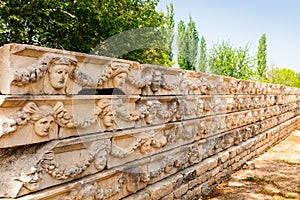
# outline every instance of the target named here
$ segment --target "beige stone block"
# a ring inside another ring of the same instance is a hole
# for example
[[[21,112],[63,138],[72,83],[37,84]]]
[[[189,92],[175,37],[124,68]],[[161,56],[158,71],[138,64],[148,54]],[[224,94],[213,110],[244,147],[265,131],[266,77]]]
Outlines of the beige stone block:
[[[143,185],[137,185],[142,187],[137,187],[136,191],[137,191],[143,188],[147,185],[155,183],[172,175],[180,171],[193,165],[198,161],[193,158],[199,157],[199,152],[195,151],[195,148],[197,148],[197,144],[191,144],[158,154],[133,162],[118,167],[118,170],[125,172],[130,175],[131,174],[136,174],[139,178],[139,182]],[[172,188],[177,184],[177,180],[169,179],[165,179],[172,184]]]
[[[239,163],[234,163],[232,166],[232,170],[234,171],[238,169],[240,167]]]
[[[205,161],[208,165],[208,169],[210,170],[217,166],[218,162],[217,158],[213,157],[209,158],[203,161],[204,163]]]
[[[148,80],[144,82],[146,83],[142,88],[142,95],[176,95],[180,94],[179,87],[180,89],[179,83],[180,85],[180,70],[172,68],[168,68],[154,65],[146,64],[142,64],[141,67],[142,80]]]
[[[72,97],[54,96],[4,96],[1,101],[0,108],[1,117],[0,120],[0,148],[29,144],[38,143],[56,139],[93,133],[97,132],[114,131],[118,129],[133,128],[138,117],[138,113],[135,112],[135,101],[139,98],[136,96],[92,96],[80,95]]]
[[[4,94],[76,94],[84,88],[101,89],[107,89],[114,88],[121,91],[126,94],[140,94],[140,89],[137,83],[140,78],[139,64],[135,62],[73,52],[20,44],[7,44],[2,47],[1,53],[3,60],[0,67],[2,72],[0,74],[1,82],[0,92]]]
[[[150,183],[154,182],[184,169],[198,162],[199,154],[200,153],[196,150],[195,152],[196,146],[197,145],[190,145],[192,146],[187,146],[175,149],[166,153],[152,157],[150,162],[147,168],[152,170],[153,178],[150,182]]]
[[[171,193],[172,193],[173,189],[173,186],[171,182],[169,181],[164,181],[164,180],[162,181],[157,183],[153,185],[148,186],[147,189],[150,193],[151,199],[156,200],[161,199],[161,198],[166,196]]]
[[[172,185],[173,183],[173,188],[175,189],[180,187],[183,183],[183,175],[180,173],[178,173],[173,175],[168,179],[171,179]]]
[[[198,197],[202,195],[202,187],[200,184],[198,187],[197,185],[194,189],[193,187],[193,193]],[[201,198],[198,198],[198,200],[201,200]]]
[[[200,176],[207,171],[209,166],[209,162],[208,162],[205,160],[204,160],[198,165],[197,166],[197,176]]]
[[[210,174],[211,173],[207,172],[206,173],[198,177],[197,176],[197,180],[198,184],[201,184],[208,180],[210,178]]]
[[[108,163],[108,168],[124,164],[124,163],[139,159],[171,149],[193,142],[197,136],[199,127],[197,122],[199,120],[193,120],[191,121],[170,123],[165,125],[151,126],[153,127],[135,129],[133,130],[126,130],[119,132],[113,137],[112,142],[112,149]],[[201,150],[203,141],[199,141],[193,150],[197,153],[197,157],[190,157],[191,162],[199,162],[202,158]]]
[[[135,194],[133,194],[127,197],[123,198],[123,200],[151,200],[152,198],[151,199],[150,195],[148,191],[141,190],[143,191],[141,191]]]
[[[223,163],[228,160],[229,156],[229,153],[227,152],[222,152],[218,154],[219,157],[221,162]]]
[[[107,156],[110,153],[111,143],[109,139],[100,139],[95,136],[90,136],[83,139],[79,138],[70,139],[62,141],[54,141],[41,145],[37,145],[30,147],[26,146],[18,149],[11,149],[14,153],[15,156],[6,157],[7,161],[0,169],[5,176],[0,179],[4,188],[11,188],[9,193],[4,190],[0,190],[0,197],[14,197],[32,192],[63,183],[91,174],[104,170],[106,166]],[[20,185],[17,187],[12,187],[15,185]],[[21,155],[22,159],[18,159]],[[25,151],[21,149],[27,149]]]
[[[230,147],[228,151],[230,156],[230,158],[234,158],[237,154],[237,146],[232,146],[234,147]]]
[[[225,114],[221,115],[216,115],[210,116],[206,118],[208,130],[208,134],[210,135],[214,135],[219,133],[222,132],[226,131],[227,127],[226,116]]]
[[[175,194],[171,193],[167,195],[160,199],[163,200],[173,200],[174,199],[174,195]]]
[[[17,146],[18,145],[30,144],[52,140],[58,138],[59,131],[57,122],[59,122],[61,118],[58,118],[56,114],[61,111],[62,105],[62,98],[54,99],[56,98],[35,97],[17,96],[19,97],[7,96],[3,96],[1,100],[0,106],[0,148]]]
[[[121,185],[116,188],[120,188],[119,192],[113,193],[112,199],[117,198],[121,198],[129,194],[134,193],[141,189],[146,187],[147,184],[151,183],[151,179],[155,179],[158,174],[162,172],[161,170],[155,171],[151,170],[147,172],[148,171],[144,169],[154,169],[153,166],[158,166],[159,163],[161,163],[161,159],[168,155],[170,158],[170,155],[177,156],[179,152],[181,153],[185,151],[185,156],[183,153],[183,157],[187,157],[189,154],[191,145],[183,148],[178,149],[167,152],[168,153],[163,156],[154,155],[153,158],[147,160],[143,159],[140,161],[136,162],[113,171],[110,169],[111,173],[123,173],[118,175],[119,178],[116,181],[121,184]],[[86,186],[82,186],[79,190],[80,191],[74,192],[79,189],[73,189],[70,193],[70,185],[63,188],[68,188],[68,192],[63,192],[60,190],[59,194],[61,196],[81,194],[83,191],[95,188],[97,188],[92,180]],[[173,186],[172,179],[166,179],[167,185],[166,183],[165,188],[168,191],[172,191]],[[158,187],[156,183],[153,190],[157,193],[153,193],[154,197],[163,193],[156,190],[157,188],[164,188],[161,185]],[[178,169],[172,172],[173,173],[179,170],[185,166],[178,165],[180,163],[175,163],[174,167]],[[157,181],[161,179],[171,173],[166,173],[166,171],[163,171],[164,175],[159,178],[155,180]],[[80,180],[80,182],[85,181],[86,183],[85,178]],[[90,176],[90,179],[93,179],[94,176]],[[53,196],[58,195],[57,193],[52,195]],[[140,192],[136,195],[140,196]],[[108,173],[107,171],[103,174]],[[110,181],[105,181],[108,183]],[[158,183],[162,184],[162,182]],[[98,185],[101,183],[97,183]]]
[[[190,189],[199,184],[198,181],[198,177],[196,177],[196,178],[188,182],[188,188]]]
[[[186,200],[194,199],[196,195],[193,191],[187,191],[187,193],[183,195],[183,196],[179,199]]]
[[[184,71],[184,75],[188,75],[187,76],[189,80],[189,87],[187,87],[190,94],[223,94],[227,93],[228,83],[229,79],[231,78],[208,74],[190,71]]]
[[[143,190],[135,194],[132,194],[136,192],[131,189],[135,187],[135,183],[129,181],[132,181],[121,172],[113,170],[102,173],[98,173],[91,176],[82,178],[75,182],[68,183],[64,185],[60,185],[56,187],[47,189],[31,194],[25,196],[19,199],[40,199],[53,200],[76,199],[106,199],[111,200],[120,199],[126,197],[123,199],[151,199],[148,192]]]
[[[219,173],[220,169],[220,166],[215,167],[214,170],[213,168],[211,173],[212,175],[213,176],[214,176]]]
[[[140,120],[136,124],[137,127],[140,127],[152,125],[166,123],[172,121],[180,121],[188,119],[194,119],[200,117],[204,117],[208,115],[210,111],[210,107],[208,108],[206,104],[210,101],[211,96],[196,96],[189,95],[185,96],[151,96],[145,97],[143,95],[136,105],[136,110],[141,113]]]
[[[70,128],[67,126],[62,127],[59,133],[59,137],[63,138],[73,136],[79,136],[91,133],[110,131],[123,130],[123,129],[134,128],[136,121],[138,121],[140,117],[140,113],[135,109],[135,103],[139,98],[139,96],[119,96],[97,95],[93,96],[83,95],[79,95],[72,98],[72,104],[66,107],[67,109],[72,111],[73,118],[75,122],[74,127]]]

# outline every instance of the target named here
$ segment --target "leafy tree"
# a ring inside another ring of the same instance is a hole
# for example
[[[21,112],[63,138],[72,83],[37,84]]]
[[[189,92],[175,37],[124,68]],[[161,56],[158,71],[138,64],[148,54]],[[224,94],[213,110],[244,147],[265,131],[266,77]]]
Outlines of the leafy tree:
[[[200,42],[200,49],[199,64],[199,71],[202,72],[206,72],[207,68],[207,51],[205,39],[202,35]]]
[[[187,47],[186,47],[187,45],[185,41],[186,36],[185,35],[186,30],[186,26],[184,22],[181,19],[178,24],[178,28],[177,43],[178,53],[177,57],[180,68],[184,68],[188,67],[184,65],[186,65],[185,59],[185,55]]]
[[[220,44],[214,44],[214,45],[210,51],[210,56],[209,60],[210,66],[210,71],[211,73],[221,75],[233,77],[240,79],[250,79],[254,73],[253,72],[253,59],[249,54],[249,48],[246,44],[245,48],[240,47],[238,48],[233,47],[229,42],[224,42],[224,41]]]
[[[180,68],[188,70],[195,70],[196,63],[197,61],[198,43],[199,41],[198,34],[195,23],[190,16],[187,26],[185,24],[182,20],[179,22],[178,27],[177,48],[178,46],[178,63],[180,67]]]
[[[169,32],[168,31],[167,39],[169,39],[168,42],[170,53],[169,51],[170,59],[171,61],[173,57],[172,49],[172,45],[174,38],[174,29],[175,25],[174,12],[174,7],[172,3],[168,6],[167,5],[167,10],[166,23],[166,27]]]
[[[98,45],[97,50],[101,46],[107,45],[107,39],[113,36],[126,31],[150,27],[154,27],[152,31],[136,35],[145,37],[140,39],[132,34],[122,38],[118,45],[125,43],[121,48],[127,46],[130,51],[115,56],[119,57],[136,60],[142,63],[152,63],[166,65],[170,65],[170,59],[167,55],[170,51],[167,46],[157,45],[158,41],[163,41],[159,36],[164,35],[163,31],[166,21],[164,14],[156,11],[156,7],[159,0],[99,0],[65,0],[61,1],[51,0],[0,0],[0,45],[15,42],[68,50],[89,53]],[[137,42],[143,42],[148,34],[152,39],[155,34],[157,39],[148,43],[144,43],[143,48],[136,50],[135,46]],[[108,49],[109,45],[102,49],[112,52],[115,49]]]
[[[300,74],[295,72],[294,70],[286,68],[282,68],[274,67],[268,73],[268,77],[267,82],[276,84],[280,84],[293,87],[300,87]]]
[[[263,34],[259,40],[258,50],[257,55],[257,73],[260,79],[266,79],[267,66],[267,62],[266,58],[267,54],[266,34]]]

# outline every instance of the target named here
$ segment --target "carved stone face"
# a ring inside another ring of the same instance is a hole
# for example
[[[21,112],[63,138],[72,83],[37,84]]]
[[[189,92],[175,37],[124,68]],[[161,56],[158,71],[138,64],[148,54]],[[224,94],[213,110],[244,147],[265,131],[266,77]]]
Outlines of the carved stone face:
[[[102,170],[105,168],[107,160],[106,155],[107,157],[107,151],[102,150],[100,153],[98,153],[97,157],[95,159],[94,164],[97,170],[101,171]]]
[[[147,104],[147,108],[148,114],[147,114],[145,119],[147,124],[152,124],[156,116],[157,112],[158,108],[159,110],[160,104],[159,102],[148,101]]]
[[[169,173],[173,168],[174,163],[173,162],[169,162],[169,164],[168,162],[164,169],[165,174],[166,173]]]
[[[113,115],[112,111],[109,111],[103,118],[103,122],[104,126],[109,127],[113,127],[114,125],[115,117]]]
[[[149,153],[151,149],[151,139],[147,139],[149,140],[145,140],[142,144],[140,148],[141,153]]]
[[[132,173],[134,174],[129,174],[127,177],[127,182],[128,180],[126,187],[128,191],[134,193],[138,191],[140,186],[140,176],[137,174]]]
[[[124,71],[123,73],[121,73],[117,75],[113,78],[112,83],[114,88],[122,89],[125,84],[125,82],[127,75]]]
[[[50,85],[55,89],[61,89],[65,88],[67,79],[68,79],[68,71],[69,67],[67,65],[63,65],[59,64],[61,65],[54,65],[49,72],[49,77]]]
[[[159,90],[161,86],[162,80],[162,73],[159,71],[155,71],[153,75],[150,87],[150,89],[154,92],[160,91]]]
[[[188,92],[188,87],[189,83],[187,79],[187,77],[183,77],[183,79],[181,81],[179,87],[181,88],[179,88],[181,92],[183,92],[187,94]]]
[[[39,189],[40,182],[41,178],[39,176],[38,172],[36,168],[32,167],[30,173],[23,174],[22,173],[20,178],[19,176],[19,180],[23,182],[23,186],[30,191],[37,191],[35,190]]]
[[[44,137],[49,135],[52,123],[54,122],[54,118],[51,116],[46,116],[48,117],[44,117],[38,120],[34,123],[34,127],[33,127],[36,134],[41,137]]]

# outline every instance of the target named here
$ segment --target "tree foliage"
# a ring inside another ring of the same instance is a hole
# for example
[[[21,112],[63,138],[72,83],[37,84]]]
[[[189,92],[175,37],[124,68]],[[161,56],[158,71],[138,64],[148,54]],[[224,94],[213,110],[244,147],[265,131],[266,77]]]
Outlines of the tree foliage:
[[[52,0],[0,0],[0,45],[7,43],[22,43],[89,53],[97,46],[104,46],[108,38],[125,31],[149,27],[155,27],[151,34],[154,35],[156,30],[161,31],[166,25],[166,18],[163,13],[157,12],[155,9],[159,0],[100,0],[64,0],[60,1]],[[149,63],[158,62],[154,64],[170,65],[169,48],[166,41],[166,45],[160,49],[155,46],[149,48],[146,46],[142,49],[136,49],[123,55],[117,55],[119,57],[136,60],[143,63]],[[130,36],[118,43],[127,42],[131,42],[127,45],[134,45],[138,38]],[[162,40],[160,37],[157,42]]]
[[[233,77],[240,79],[250,79],[253,74],[253,59],[249,54],[249,47],[246,45],[244,48],[240,47],[238,48],[234,47],[228,42],[223,41],[221,44],[214,44],[211,50],[210,51],[210,56],[209,60],[210,66],[210,71],[211,73],[221,75]]]
[[[199,71],[202,72],[207,72],[207,50],[206,45],[205,38],[202,36],[200,40],[200,44],[199,53],[200,54],[199,59],[199,64],[198,68],[199,66]]]
[[[263,34],[259,40],[258,50],[257,55],[257,74],[260,79],[266,79],[267,65],[267,49],[266,38],[266,34]]]
[[[198,32],[197,32],[195,23],[190,16],[189,21],[187,25],[181,20],[178,25],[177,48],[178,46],[178,63],[180,68],[182,69],[191,70],[195,70],[197,60],[198,46],[199,39],[198,36]]]
[[[268,77],[267,82],[276,84],[280,84],[293,87],[300,87],[300,73],[296,73],[294,70],[286,68],[282,68],[274,67],[268,73]]]
[[[175,25],[174,12],[174,7],[172,3],[168,6],[167,5],[167,10],[166,23],[166,27],[169,32],[168,33],[167,38],[167,42],[169,46],[169,50],[170,60],[174,59],[173,58],[173,55],[172,50],[173,52],[172,46],[174,38],[174,29]]]

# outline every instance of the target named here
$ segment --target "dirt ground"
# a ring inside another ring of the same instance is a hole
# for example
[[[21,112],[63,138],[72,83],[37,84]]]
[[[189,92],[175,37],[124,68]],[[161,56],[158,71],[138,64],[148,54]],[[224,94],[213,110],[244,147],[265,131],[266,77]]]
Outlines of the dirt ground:
[[[242,169],[232,175],[228,181],[224,181],[215,188],[212,193],[202,200],[277,200],[296,199],[300,200],[300,131],[295,131],[286,139],[272,148],[262,155],[252,161]]]

